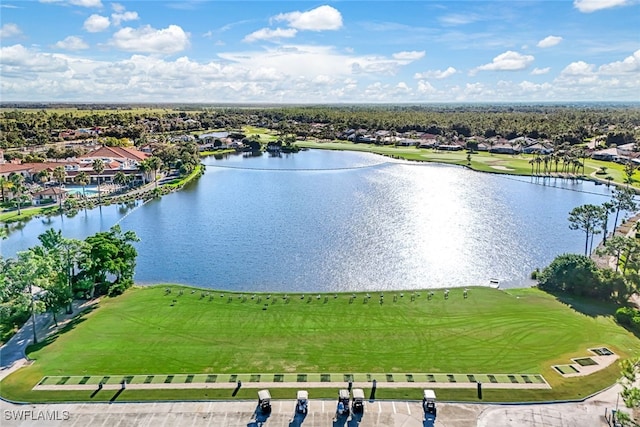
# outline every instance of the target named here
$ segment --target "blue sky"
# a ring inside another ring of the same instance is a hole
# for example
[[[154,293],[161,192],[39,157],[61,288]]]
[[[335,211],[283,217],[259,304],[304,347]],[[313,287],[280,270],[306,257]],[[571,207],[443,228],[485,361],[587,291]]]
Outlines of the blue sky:
[[[0,9],[0,101],[155,102],[372,103],[640,101],[640,0],[450,1],[210,1],[204,0],[164,1],[42,0],[1,0]]]

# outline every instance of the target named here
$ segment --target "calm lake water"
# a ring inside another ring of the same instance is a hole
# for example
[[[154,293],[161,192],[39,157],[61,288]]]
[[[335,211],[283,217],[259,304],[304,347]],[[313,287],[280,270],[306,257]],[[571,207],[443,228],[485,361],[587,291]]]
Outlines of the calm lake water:
[[[587,203],[600,204],[610,198],[610,189],[590,183],[515,177],[474,172],[460,167],[395,161],[373,154],[310,150],[278,158],[233,156],[220,160],[205,158],[206,174],[184,190],[134,207],[110,206],[69,217],[39,218],[29,222],[0,243],[5,258],[38,243],[37,236],[49,228],[62,229],[64,236],[81,239],[119,223],[123,230],[134,230],[142,240],[137,245],[139,255],[135,278],[138,283],[180,283],[220,289],[251,291],[305,291],[388,290],[485,285],[494,277],[507,286],[526,286],[531,270],[545,266],[559,253],[584,253],[584,233],[569,230],[567,216],[572,208]]]

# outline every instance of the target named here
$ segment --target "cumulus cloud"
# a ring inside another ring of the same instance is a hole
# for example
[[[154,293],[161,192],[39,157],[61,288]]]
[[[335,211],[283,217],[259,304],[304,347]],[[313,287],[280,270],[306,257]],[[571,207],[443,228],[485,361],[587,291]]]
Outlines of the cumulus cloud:
[[[113,13],[111,16],[112,21],[115,26],[120,26],[121,22],[137,20],[139,19],[138,13],[133,11],[119,11],[121,12]]]
[[[15,36],[21,35],[23,33],[20,29],[17,24],[12,23],[8,23],[3,25],[0,28],[0,39],[3,39]]]
[[[631,3],[629,0],[574,0],[574,7],[581,12],[585,13],[589,13],[600,10],[614,7],[623,6],[627,5]]]
[[[537,43],[537,46],[541,48],[548,48],[556,45],[560,43],[563,39],[562,37],[556,36],[551,36],[551,35],[541,40]]]
[[[399,52],[392,55],[394,59],[402,60],[411,61],[417,60],[423,58],[425,55],[425,51],[402,51],[404,52]]]
[[[277,22],[282,21],[287,22],[290,27],[300,30],[322,31],[325,30],[339,30],[342,26],[342,14],[336,9],[328,5],[324,5],[305,12],[298,11],[280,14],[272,19]]]
[[[550,71],[550,67],[547,67],[543,68],[534,68],[531,73],[533,75],[541,75],[546,74]]]
[[[422,73],[416,73],[414,76],[415,79],[432,79],[430,78],[439,79],[443,79],[449,77],[458,71],[453,67],[449,67],[445,70],[429,70]]]
[[[603,74],[612,75],[630,73],[636,72],[640,72],[640,49],[629,56],[622,61],[618,61],[603,65],[599,67],[598,71]]]
[[[63,59],[51,54],[42,53],[26,48],[20,44],[0,48],[0,59],[1,57],[0,67],[3,76],[10,76],[15,73],[24,74],[30,74],[43,72],[50,73],[61,72],[68,69],[67,62]]]
[[[583,61],[577,61],[571,63],[562,70],[561,75],[568,76],[580,76],[593,74],[594,66],[593,64],[589,64]]]
[[[80,37],[74,36],[69,36],[62,40],[54,44],[54,47],[61,49],[74,51],[81,50],[89,48],[89,45],[85,42]]]
[[[170,25],[166,28],[162,29],[155,29],[148,25],[135,29],[128,27],[122,28],[113,34],[110,44],[125,51],[151,53],[170,54],[176,53],[185,50],[189,45],[189,34],[185,32],[180,26],[174,25]]]
[[[536,59],[531,55],[524,55],[514,51],[507,51],[493,58],[492,63],[485,64],[478,67],[474,70],[487,71],[518,71],[526,68]]]
[[[297,30],[293,28],[284,29],[278,28],[274,30],[267,28],[263,28],[252,33],[244,37],[243,41],[248,42],[252,42],[260,40],[268,40],[284,38],[292,38],[297,34]]]
[[[92,33],[99,32],[103,31],[109,28],[110,24],[110,20],[109,17],[103,16],[97,14],[93,14],[87,18],[84,23],[83,28],[87,31]]]
[[[436,91],[436,89],[427,81],[422,80],[418,81],[418,91],[421,93],[432,93]]]

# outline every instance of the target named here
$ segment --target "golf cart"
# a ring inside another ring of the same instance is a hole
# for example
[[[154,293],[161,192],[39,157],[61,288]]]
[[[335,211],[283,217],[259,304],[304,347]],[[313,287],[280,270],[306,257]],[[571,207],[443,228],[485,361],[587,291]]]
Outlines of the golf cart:
[[[363,413],[364,411],[364,398],[365,400],[364,392],[363,390],[358,388],[359,389],[353,389],[353,396],[352,409],[354,413]]]
[[[299,390],[297,393],[297,397],[296,412],[300,414],[307,414],[308,410],[308,392],[304,390]]]
[[[423,390],[423,400],[422,404],[425,415],[430,414],[436,417],[436,396],[434,390]]]
[[[349,403],[350,397],[349,390],[345,389],[341,389],[339,392],[337,412],[337,416],[349,415]]]
[[[258,391],[258,405],[262,413],[267,414],[271,413],[271,406],[270,402],[271,398],[269,390],[263,389],[265,390],[262,390]]]

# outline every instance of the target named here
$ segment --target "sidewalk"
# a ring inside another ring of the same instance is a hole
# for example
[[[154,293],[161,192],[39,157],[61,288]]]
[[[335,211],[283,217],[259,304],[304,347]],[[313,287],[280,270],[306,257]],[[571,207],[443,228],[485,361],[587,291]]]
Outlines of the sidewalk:
[[[6,343],[0,349],[0,381],[29,361],[26,358],[25,351],[28,346],[33,343],[33,337],[32,316],[15,335]],[[44,340],[51,334],[65,326],[72,318],[85,309],[96,303],[98,300],[83,301],[74,301],[72,305],[73,311],[71,314],[62,313],[58,317],[58,326],[56,327],[51,313],[47,312],[36,316],[36,333],[38,341]]]

